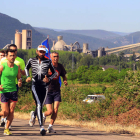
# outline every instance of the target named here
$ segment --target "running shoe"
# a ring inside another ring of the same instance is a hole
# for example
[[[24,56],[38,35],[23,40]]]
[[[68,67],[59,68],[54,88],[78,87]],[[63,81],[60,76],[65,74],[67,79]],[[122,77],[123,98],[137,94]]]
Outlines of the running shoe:
[[[31,111],[30,116],[29,124],[32,128],[35,123],[36,116],[35,118],[34,113],[34,111]]]
[[[47,133],[56,133],[56,132],[53,128],[53,126],[49,126],[47,130]]]
[[[41,126],[40,131],[40,133],[43,137],[46,133],[46,129],[45,131],[44,126]]]
[[[4,118],[1,118],[1,126],[4,127],[5,126],[5,122]]]
[[[10,129],[5,129],[4,131],[4,135],[12,135],[12,133],[8,130]]]

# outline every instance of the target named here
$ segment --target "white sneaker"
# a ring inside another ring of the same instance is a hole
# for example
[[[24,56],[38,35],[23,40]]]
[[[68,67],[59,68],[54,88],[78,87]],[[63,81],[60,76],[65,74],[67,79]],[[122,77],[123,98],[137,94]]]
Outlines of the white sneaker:
[[[42,136],[46,134],[46,129],[45,131],[44,126],[41,126],[40,131],[40,133]]]
[[[36,116],[35,118],[34,113],[34,111],[31,111],[30,116],[29,125],[33,127],[33,126],[35,123]]]
[[[47,133],[56,133],[56,132],[53,128],[53,126],[49,126],[47,130]]]

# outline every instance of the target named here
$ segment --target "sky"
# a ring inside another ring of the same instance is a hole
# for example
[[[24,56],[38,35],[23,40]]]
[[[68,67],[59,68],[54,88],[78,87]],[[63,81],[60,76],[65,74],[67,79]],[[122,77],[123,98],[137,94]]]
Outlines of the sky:
[[[0,13],[2,13],[10,16],[17,19],[21,22],[36,27],[42,27],[54,29],[61,29],[66,30],[70,29],[77,30],[94,30],[98,29],[110,31],[124,32],[128,33],[133,32],[140,31],[140,0],[22,0],[24,1],[18,0],[1,0],[0,3]]]

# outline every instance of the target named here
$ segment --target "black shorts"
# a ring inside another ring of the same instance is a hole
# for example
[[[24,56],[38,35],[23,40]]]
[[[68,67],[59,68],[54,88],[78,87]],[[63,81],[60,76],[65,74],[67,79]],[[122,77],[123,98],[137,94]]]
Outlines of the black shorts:
[[[17,89],[17,93],[19,89],[18,84],[16,84],[16,85]]]
[[[13,91],[13,92],[2,93],[1,96],[1,103],[8,103],[9,100],[15,102],[19,101],[18,100],[18,96],[17,91]]]
[[[62,102],[61,101],[61,96],[60,91],[58,92],[48,92],[47,97],[45,103],[46,104],[51,104],[55,102],[56,101]]]

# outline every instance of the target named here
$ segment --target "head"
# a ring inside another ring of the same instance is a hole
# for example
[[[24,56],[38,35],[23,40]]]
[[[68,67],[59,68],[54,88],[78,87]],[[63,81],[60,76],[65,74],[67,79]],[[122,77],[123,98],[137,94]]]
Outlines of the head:
[[[5,58],[5,52],[6,51],[2,50],[0,52],[0,61],[4,56]]]
[[[51,59],[53,63],[57,64],[59,60],[59,53],[57,52],[52,52],[51,55]]]
[[[8,49],[6,51],[6,57],[8,61],[8,62],[13,63],[14,63],[16,56],[16,54],[14,50]]]
[[[43,45],[39,45],[36,51],[37,54],[39,59],[43,59],[45,55],[46,51],[46,47]]]
[[[13,50],[14,50],[16,55],[17,55],[17,46],[15,44],[11,44],[8,48],[8,49]]]

